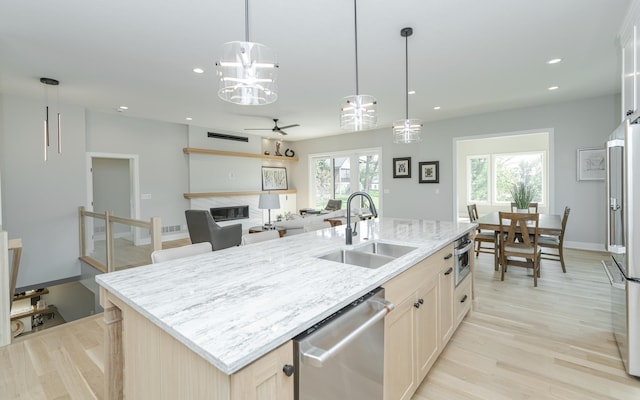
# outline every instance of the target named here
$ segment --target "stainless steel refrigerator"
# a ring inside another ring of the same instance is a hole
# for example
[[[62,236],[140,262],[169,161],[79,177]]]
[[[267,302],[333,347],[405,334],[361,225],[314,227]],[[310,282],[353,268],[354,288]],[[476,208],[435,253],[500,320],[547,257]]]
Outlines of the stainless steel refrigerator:
[[[606,145],[606,156],[607,226],[606,249],[611,255],[610,259],[602,262],[611,283],[612,305],[612,326],[621,356],[627,371],[630,375],[640,376],[640,125],[631,123],[627,118],[611,135]]]

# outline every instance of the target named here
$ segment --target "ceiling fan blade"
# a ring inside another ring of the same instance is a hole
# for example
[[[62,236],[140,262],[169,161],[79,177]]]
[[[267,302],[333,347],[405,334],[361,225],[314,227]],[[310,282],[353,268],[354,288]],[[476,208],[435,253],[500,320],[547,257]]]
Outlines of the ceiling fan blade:
[[[281,129],[280,128],[277,132],[276,130],[276,133],[283,136],[287,135],[289,134]]]
[[[280,127],[280,129],[286,129],[294,127],[297,127],[301,125],[297,124],[291,124],[293,125],[289,125]]]
[[[272,128],[244,128],[244,130],[272,130]]]

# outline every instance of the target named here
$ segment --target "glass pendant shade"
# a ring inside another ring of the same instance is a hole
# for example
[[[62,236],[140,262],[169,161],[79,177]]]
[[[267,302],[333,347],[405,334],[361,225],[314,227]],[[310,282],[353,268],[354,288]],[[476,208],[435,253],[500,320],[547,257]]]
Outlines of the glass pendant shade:
[[[417,119],[402,119],[394,122],[393,127],[393,131],[394,143],[414,143],[421,142],[421,130],[422,124],[421,120]]]
[[[371,129],[375,128],[377,125],[377,103],[374,97],[370,95],[352,95],[344,98],[341,104],[341,111],[340,120],[341,128],[355,131]]]
[[[222,100],[236,104],[245,105],[263,105],[272,103],[277,100],[277,70],[278,66],[274,52],[268,47],[259,43],[244,41],[234,41],[223,44],[222,57],[216,64],[218,68],[219,86],[218,95]]]

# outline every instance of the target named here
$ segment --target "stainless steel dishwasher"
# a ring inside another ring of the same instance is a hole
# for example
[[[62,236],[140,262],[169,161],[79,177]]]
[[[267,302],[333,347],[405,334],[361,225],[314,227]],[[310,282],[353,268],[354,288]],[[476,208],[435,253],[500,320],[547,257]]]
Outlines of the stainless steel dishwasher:
[[[384,318],[395,306],[384,299],[384,288],[377,288],[303,332],[294,339],[295,363],[295,400],[379,400],[383,399],[384,345]]]

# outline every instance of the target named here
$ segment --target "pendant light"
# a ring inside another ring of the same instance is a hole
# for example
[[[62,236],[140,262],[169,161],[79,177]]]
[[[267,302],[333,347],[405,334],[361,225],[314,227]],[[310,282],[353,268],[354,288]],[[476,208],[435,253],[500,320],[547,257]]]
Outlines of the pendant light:
[[[215,64],[218,68],[219,84],[218,96],[225,101],[241,105],[263,105],[272,103],[277,100],[277,85],[276,81],[278,64],[275,60],[275,53],[268,47],[260,43],[250,42],[249,35],[249,21],[248,0],[245,0],[245,41],[233,41],[224,44],[222,48],[222,58]]]
[[[406,61],[405,98],[406,98],[405,119],[395,121],[393,125],[393,129],[394,143],[414,143],[422,141],[421,140],[420,132],[421,133],[422,122],[418,119],[409,119],[408,114],[409,93],[408,84],[408,37],[412,35],[413,31],[411,27],[408,27],[401,29],[401,36],[405,38]]]
[[[44,85],[45,97],[45,107],[44,130],[44,160],[47,161],[49,156],[50,134],[49,102],[48,89],[49,86],[56,86],[56,98],[57,96],[56,106],[57,120],[56,118],[57,130],[57,150],[60,155],[62,152],[62,140],[61,119],[61,115],[59,105],[59,81],[51,78],[41,77],[40,82]]]
[[[357,0],[354,0],[355,42],[355,61],[356,83],[356,94],[344,98],[341,104],[341,110],[340,123],[342,129],[357,131],[376,128],[377,124],[377,101],[372,95],[360,95],[359,90],[358,61],[357,19]]]

